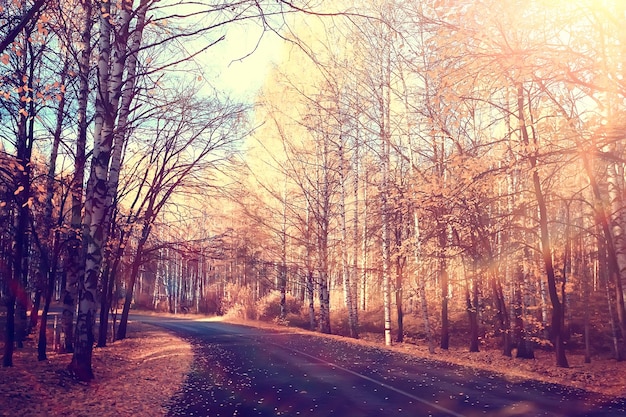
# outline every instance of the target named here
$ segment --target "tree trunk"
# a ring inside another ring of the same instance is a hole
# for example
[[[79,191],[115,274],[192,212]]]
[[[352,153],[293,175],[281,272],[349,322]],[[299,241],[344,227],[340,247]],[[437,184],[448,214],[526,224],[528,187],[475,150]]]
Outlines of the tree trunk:
[[[105,347],[107,342],[109,328],[108,324],[109,320],[109,311],[111,310],[113,293],[116,277],[116,273],[121,257],[119,251],[112,265],[106,268],[103,274],[102,283],[102,294],[100,302],[100,317],[98,338],[97,347]]]
[[[65,285],[62,286],[62,296],[63,310],[61,318],[61,325],[63,337],[63,342],[59,349],[61,353],[65,352],[69,353],[73,352],[73,321],[75,312],[79,277],[83,275],[84,267],[80,240],[82,219],[84,179],[86,160],[86,148],[88,125],[88,117],[87,112],[89,101],[92,46],[92,29],[93,25],[91,0],[85,0],[80,3],[83,8],[80,56],[78,64],[79,72],[79,86],[77,102],[77,135],[74,159],[74,172],[70,187],[72,206],[69,236],[66,245],[66,252],[64,268]]]
[[[579,149],[579,154],[583,162],[585,170],[589,179],[595,202],[594,207],[596,222],[601,229],[604,240],[598,243],[599,251],[604,252],[606,256],[609,279],[613,285],[615,294],[615,307],[618,319],[619,327],[622,335],[626,335],[626,311],[624,303],[624,296],[617,251],[613,234],[609,222],[609,217],[605,210],[601,192],[596,177],[593,172],[589,159],[588,152],[584,149]],[[626,342],[626,336],[623,336],[622,344],[616,346],[616,359],[619,361],[623,360],[623,347]]]
[[[348,261],[348,254],[347,215],[345,206],[346,196],[346,191],[345,154],[344,156],[345,139],[340,132],[338,151],[339,165],[339,184],[340,188],[339,205],[339,212],[341,228],[341,237],[344,244],[341,249],[341,271],[345,305],[347,310],[348,318],[348,324],[349,336],[353,338],[358,338],[358,324],[354,305],[353,292]]]
[[[57,113],[56,121],[46,181],[46,196],[44,210],[44,222],[50,243],[46,251],[39,245],[41,252],[41,271],[45,278],[43,295],[44,299],[44,306],[40,322],[38,345],[38,360],[42,361],[47,359],[47,324],[48,314],[54,290],[60,251],[61,250],[60,231],[54,230],[52,221],[54,209],[53,202],[55,195],[55,177],[59,146],[61,142],[63,130],[63,123],[65,119],[66,99],[65,93],[61,92]],[[61,74],[61,85],[65,85],[69,66],[69,60],[65,60],[64,67]],[[61,226],[64,218],[61,214],[64,210],[65,202],[61,204],[57,226]],[[35,303],[37,311],[40,303]]]
[[[391,305],[390,269],[389,224],[387,210],[387,199],[385,187],[387,185],[383,185],[383,190],[381,193],[382,203],[381,202],[382,242],[382,283],[384,318],[384,339],[387,346],[392,346]],[[386,179],[385,174],[383,174],[383,184],[385,183]],[[382,172],[386,172],[385,167]]]
[[[54,290],[58,261],[58,255],[60,250],[58,233],[55,233],[54,248],[51,259],[45,258],[44,263],[44,269],[46,273],[46,283],[44,289],[44,305],[40,321],[38,344],[38,360],[40,361],[47,360],[47,322],[49,310]]]
[[[465,291],[466,303],[466,308],[468,315],[470,331],[470,339],[469,352],[479,352],[479,336],[478,313],[478,287],[475,281],[472,282],[471,291],[469,284],[466,279]]]
[[[404,320],[403,301],[403,283],[404,279],[403,274],[403,264],[404,258],[398,255],[396,258],[396,279],[395,298],[397,318],[398,331],[396,339],[397,343],[402,343],[404,340],[404,325],[403,318]],[[397,241],[397,247],[399,247],[398,243],[402,243]]]
[[[6,327],[4,344],[3,367],[13,367],[13,355],[15,339],[15,304],[16,300],[15,293],[17,288],[12,279],[9,282],[9,287],[6,305]]]
[[[356,132],[353,156],[354,162],[353,197],[354,201],[353,210],[353,258],[352,269],[353,273],[351,283],[353,315],[356,323],[358,324],[359,316],[358,314],[359,310],[359,261],[360,257],[359,226],[359,215],[360,199],[359,194],[360,172],[360,148],[359,129],[356,129]]]
[[[141,0],[136,16],[137,22],[130,38],[129,46],[125,45],[125,37],[129,37],[126,32],[116,43],[116,49],[119,59],[126,54],[126,47],[129,52],[125,63],[118,63],[122,66],[127,65],[125,86],[121,94],[121,101],[117,123],[113,138],[114,147],[111,156],[111,162],[109,171],[104,224],[109,225],[114,219],[118,187],[124,146],[128,133],[128,121],[131,111],[131,105],[135,94],[137,59],[137,54],[142,42],[142,38],[148,2],[145,0]],[[106,346],[108,327],[108,316],[112,301],[111,299],[118,267],[126,246],[124,241],[125,235],[123,229],[120,233],[116,257],[112,260],[113,264],[106,268],[107,273],[103,280],[103,293],[100,311],[100,324],[98,342],[99,347]],[[125,19],[129,22],[131,17],[127,15]]]
[[[494,304],[498,321],[498,331],[501,332],[502,338],[502,351],[504,356],[511,357],[512,355],[512,347],[510,330],[510,319],[506,307],[506,303],[502,289],[502,285],[493,274],[490,280],[490,282]]]
[[[116,339],[121,340],[126,338],[128,318],[131,304],[133,299],[133,293],[136,280],[141,265],[143,261],[144,251],[144,247],[150,233],[151,227],[149,223],[144,223],[142,233],[137,245],[135,256],[131,268],[130,276],[127,285],[124,303],[121,316]],[[151,218],[151,214],[149,211],[146,215],[147,218]],[[170,294],[173,295],[174,291],[170,290]],[[170,297],[170,309],[172,303]]]
[[[591,356],[590,337],[589,308],[585,308],[583,313],[584,319],[584,342],[585,346],[584,363],[591,363]],[[590,295],[589,276],[588,269],[586,266],[583,271],[582,279],[583,303],[584,306],[590,306]],[[591,258],[590,260],[589,265],[593,265]]]
[[[439,257],[439,274],[441,290],[441,330],[440,349],[449,350],[449,328],[448,313],[449,287],[447,265],[445,254],[445,250],[447,238],[446,236],[445,225],[439,225],[440,230],[439,233],[440,252]]]
[[[307,201],[306,214],[306,254],[305,263],[306,269],[305,286],[306,298],[308,305],[310,330],[315,330],[317,326],[315,314],[314,299],[314,286],[312,250],[312,245],[313,245],[311,233],[312,228],[311,221],[311,216],[309,203]]]
[[[524,317],[524,313],[525,305],[523,304],[522,293],[523,284],[525,279],[523,270],[520,270],[517,274],[517,279],[515,283],[514,302],[513,308],[515,320],[515,329],[514,329],[517,348],[517,358],[528,359],[534,359],[534,351],[531,344],[528,340],[526,336]]]
[[[564,308],[559,298],[556,286],[556,280],[552,257],[552,252],[549,234],[548,223],[548,216],[545,198],[538,172],[536,151],[528,155],[528,159],[532,170],[532,179],[534,190],[539,212],[539,218],[541,249],[545,271],[547,277],[548,291],[552,307],[551,328],[556,357],[556,366],[568,368],[568,363],[565,352],[563,321],[564,313]],[[520,125],[520,132],[523,143],[531,150],[531,145],[529,136],[525,121],[524,107],[525,109],[523,88],[520,84],[518,88],[518,114]],[[532,145],[535,149],[537,144],[535,139]]]
[[[279,317],[281,321],[285,320],[287,314],[286,297],[287,275],[287,200],[287,184],[286,177],[283,186],[283,206],[281,232],[281,262],[278,268],[277,284],[280,295],[280,315]]]
[[[57,265],[57,248],[55,243],[55,250],[53,254],[52,265],[46,267],[47,277],[47,281],[44,293],[44,305],[40,321],[38,344],[38,360],[40,361],[47,360],[47,322],[49,310],[54,289]],[[58,237],[54,240],[58,242]]]
[[[419,269],[417,272],[418,294],[420,302],[421,312],[424,328],[426,335],[429,353],[435,353],[435,345],[431,328],[428,307],[428,303],[426,295],[426,284],[424,275]],[[414,256],[416,265],[420,265],[421,254],[420,231],[418,212],[413,208],[414,239],[415,237]]]
[[[322,273],[320,276],[319,290],[320,312],[320,331],[323,333],[330,334],[331,332],[330,314],[329,297],[328,278],[326,274]]]
[[[284,321],[287,315],[286,294],[287,272],[287,268],[286,264],[282,263],[281,264],[278,269],[278,288],[280,296],[280,314],[279,318]]]
[[[43,295],[41,287],[45,285],[45,283],[41,283],[37,285],[40,287],[36,289],[33,302],[30,310],[30,314],[28,328],[27,334],[31,334],[36,328],[39,320],[39,311],[41,304],[41,299]]]
[[[312,270],[307,271],[306,284],[306,295],[308,304],[309,318],[310,329],[314,331],[317,326],[315,315],[314,298],[314,291],[313,274]]]

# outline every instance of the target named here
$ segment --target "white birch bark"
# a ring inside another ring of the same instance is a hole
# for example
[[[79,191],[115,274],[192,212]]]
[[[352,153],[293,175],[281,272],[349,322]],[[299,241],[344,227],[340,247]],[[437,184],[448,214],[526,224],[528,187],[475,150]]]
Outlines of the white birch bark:
[[[329,270],[329,264],[328,241],[330,218],[330,199],[329,170],[328,155],[329,151],[328,146],[328,137],[322,138],[322,150],[316,143],[316,157],[318,161],[316,165],[317,199],[318,210],[317,233],[319,272],[318,292],[319,296],[320,312],[320,322],[319,324],[321,333],[331,333],[330,317]]]
[[[347,231],[347,215],[345,206],[346,194],[345,154],[345,139],[343,133],[340,133],[338,147],[340,192],[339,201],[339,212],[341,224],[341,233],[343,244],[341,250],[341,270],[343,285],[345,303],[348,315],[348,324],[350,337],[358,338],[358,325],[353,304],[352,289],[348,260],[348,253],[347,244],[348,240]]]
[[[91,364],[94,336],[93,332],[97,309],[97,295],[98,279],[103,257],[104,239],[106,235],[104,221],[107,210],[106,206],[108,187],[109,165],[113,142],[113,136],[123,81],[126,57],[126,52],[121,52],[119,45],[114,51],[112,62],[110,60],[112,27],[111,6],[110,2],[100,3],[100,55],[98,65],[99,74],[97,92],[92,167],[86,195],[84,226],[86,231],[83,252],[86,248],[84,276],[79,279],[79,301],[74,352],[69,368],[80,380],[90,380],[94,377]],[[129,26],[132,15],[132,1],[126,0],[122,2],[118,21],[120,25],[115,32],[117,45],[127,44]]]
[[[392,344],[391,307],[390,268],[390,239],[388,207],[389,146],[390,139],[387,135],[386,124],[387,119],[385,118],[386,111],[383,106],[381,110],[383,117],[383,122],[381,132],[381,145],[382,149],[381,158],[381,170],[382,174],[380,195],[381,201],[381,231],[382,253],[382,270],[384,322],[384,333],[385,343],[388,347]]]
[[[359,231],[359,214],[360,200],[359,196],[360,180],[360,143],[358,119],[357,117],[357,123],[354,127],[356,132],[353,158],[354,160],[353,199],[354,197],[353,224],[353,263],[352,268],[354,272],[352,283],[352,287],[353,301],[352,303],[354,316],[358,324],[359,296],[358,286],[359,276],[359,260],[360,256]],[[357,97],[357,99],[357,109],[359,106]]]
[[[93,22],[92,17],[93,13],[91,0],[81,1],[83,29],[81,34],[80,53],[78,65],[79,69],[79,87],[77,105],[77,123],[78,131],[76,143],[74,162],[74,172],[71,186],[71,212],[70,229],[67,246],[67,255],[65,259],[66,284],[62,296],[63,307],[62,322],[63,343],[60,347],[61,352],[73,352],[73,323],[78,291],[78,281],[84,270],[81,251],[81,231],[83,200],[83,187],[86,159],[86,149],[88,122],[87,113],[89,94],[90,63],[92,52],[91,42]]]

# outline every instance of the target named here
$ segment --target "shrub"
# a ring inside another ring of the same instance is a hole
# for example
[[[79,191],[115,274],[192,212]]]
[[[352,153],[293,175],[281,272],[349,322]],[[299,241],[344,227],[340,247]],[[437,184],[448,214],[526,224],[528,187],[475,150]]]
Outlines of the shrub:
[[[257,301],[256,306],[256,319],[264,321],[271,321],[280,317],[280,291],[274,290],[264,297]],[[286,294],[286,313],[300,314],[299,313],[301,309],[302,303],[290,294]]]
[[[254,294],[251,288],[247,286],[242,286],[232,283],[227,284],[224,292],[225,296],[222,300],[222,306],[225,316],[244,319],[248,319],[255,316]]]

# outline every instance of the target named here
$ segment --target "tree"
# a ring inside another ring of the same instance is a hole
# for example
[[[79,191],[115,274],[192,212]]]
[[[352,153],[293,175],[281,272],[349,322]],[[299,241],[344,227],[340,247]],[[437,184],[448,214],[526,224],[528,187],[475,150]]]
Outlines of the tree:
[[[146,126],[145,137],[141,139],[137,153],[138,163],[142,166],[143,172],[139,171],[140,176],[133,200],[139,204],[131,207],[140,229],[132,262],[121,319],[117,334],[117,340],[126,338],[127,321],[133,297],[133,291],[140,267],[146,260],[147,244],[155,222],[167,204],[175,204],[175,198],[181,193],[188,193],[210,185],[207,181],[230,157],[236,142],[245,132],[243,128],[245,107],[221,102],[216,99],[198,100],[193,98],[192,92],[182,92],[173,100],[166,100],[161,108],[167,106],[168,111],[157,117],[153,126]]]
[[[18,34],[13,35],[11,42],[15,42],[12,53],[3,55],[4,72],[0,86],[8,91],[3,93],[2,109],[7,118],[0,119],[6,129],[4,135],[9,134],[8,142],[12,144],[14,154],[5,172],[11,181],[7,183],[11,204],[12,240],[10,277],[8,278],[7,323],[3,366],[12,366],[12,358],[14,341],[20,349],[27,332],[27,312],[29,300],[28,289],[30,285],[29,275],[32,266],[30,254],[33,218],[31,213],[38,191],[32,187],[35,168],[33,153],[37,136],[37,117],[51,97],[47,95],[52,86],[47,68],[45,54],[49,36],[43,22],[32,20],[30,16],[22,26]]]
[[[17,23],[10,28],[3,36],[2,40],[0,40],[0,54],[3,54],[7,48],[11,45],[25,28],[29,25],[31,25],[36,22],[41,12],[46,4],[46,0],[35,0],[30,7],[23,10],[21,16],[19,16]]]

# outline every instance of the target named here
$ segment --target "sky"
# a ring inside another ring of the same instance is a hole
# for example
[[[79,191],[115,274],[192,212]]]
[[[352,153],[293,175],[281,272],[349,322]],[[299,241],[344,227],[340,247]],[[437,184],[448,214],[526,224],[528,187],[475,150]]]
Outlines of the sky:
[[[260,27],[252,23],[244,25],[234,25],[228,30],[225,40],[212,48],[205,58],[204,69],[205,79],[220,91],[230,94],[232,98],[252,102],[271,70],[273,65],[279,58],[283,44],[281,40],[274,34],[270,32],[263,34]]]

